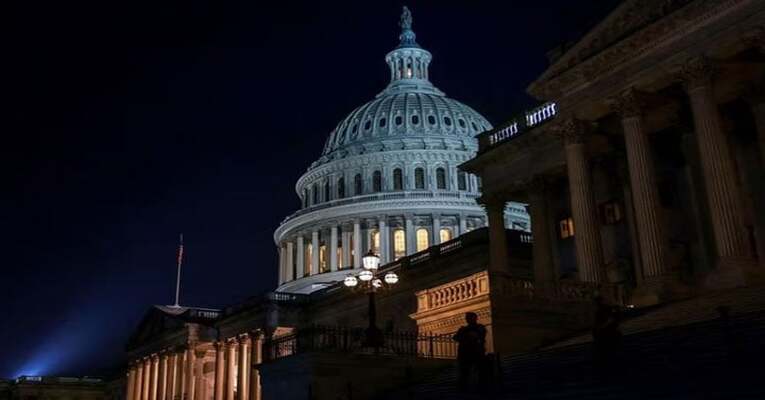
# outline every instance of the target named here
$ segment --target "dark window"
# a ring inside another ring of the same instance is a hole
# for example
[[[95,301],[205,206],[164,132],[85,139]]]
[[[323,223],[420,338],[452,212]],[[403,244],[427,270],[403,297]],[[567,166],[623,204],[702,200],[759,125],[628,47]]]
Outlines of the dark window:
[[[478,128],[474,122],[471,123],[473,130],[478,131]]]
[[[446,189],[446,174],[444,169],[439,167],[436,171],[436,175],[437,189]]]
[[[329,181],[326,181],[324,187],[324,200],[325,202],[330,200],[330,185]]]
[[[398,126],[400,126],[402,124],[403,120],[401,116],[396,116],[395,120],[395,124]]]
[[[309,205],[310,199],[310,194],[308,189],[306,188],[304,189],[303,202],[303,207],[307,207]]]
[[[467,190],[467,180],[466,173],[460,171],[458,174],[458,190]]]
[[[415,171],[415,188],[418,189],[424,189],[425,187],[424,170],[423,168],[416,168]]]
[[[419,124],[419,117],[417,115],[413,115],[412,114],[411,119],[412,124],[416,125]]]
[[[429,115],[428,118],[428,123],[432,125],[434,125],[436,124],[436,120],[434,116],[433,115]]]
[[[445,125],[450,126],[451,126],[452,122],[450,118],[448,117],[444,117],[444,121]]]
[[[380,171],[375,171],[373,174],[373,192],[378,192],[382,191],[382,176]]]
[[[464,120],[463,119],[459,119],[458,122],[461,128],[465,128],[466,126],[466,124]]]
[[[387,119],[383,118],[379,120],[379,127],[385,127],[386,125],[386,120]]]
[[[396,168],[393,172],[393,180],[394,190],[403,190],[403,174],[401,169],[400,168]]]
[[[358,128],[358,125],[356,124],[354,124],[352,128],[352,133],[356,133]]]
[[[364,125],[364,129],[367,130],[369,130],[371,127],[371,121],[369,120],[367,120]]]
[[[318,204],[319,202],[319,187],[318,183],[314,185],[313,192],[313,200],[312,204]]]
[[[337,197],[341,199],[345,197],[345,182],[343,177],[342,177],[338,179],[337,184],[337,192],[338,196]]]
[[[363,192],[363,180],[361,174],[356,174],[354,178],[354,195],[361,195]]]

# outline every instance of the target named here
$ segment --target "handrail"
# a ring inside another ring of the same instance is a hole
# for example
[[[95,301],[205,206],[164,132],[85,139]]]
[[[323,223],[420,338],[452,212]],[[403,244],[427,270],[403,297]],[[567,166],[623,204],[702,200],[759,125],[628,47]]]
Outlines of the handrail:
[[[481,133],[477,136],[479,144],[479,154],[484,152],[499,144],[516,137],[537,126],[554,118],[558,112],[556,103],[552,102],[548,102],[540,106],[515,116],[508,121],[497,127],[491,130]]]

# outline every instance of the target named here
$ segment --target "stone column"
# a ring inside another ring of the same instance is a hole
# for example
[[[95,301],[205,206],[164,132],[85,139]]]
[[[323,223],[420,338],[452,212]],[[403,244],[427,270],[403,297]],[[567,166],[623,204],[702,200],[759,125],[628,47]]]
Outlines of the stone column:
[[[465,216],[460,214],[458,217],[459,221],[459,234],[457,235],[462,235],[466,233],[467,231],[467,225]],[[504,219],[504,214],[503,216],[503,221]],[[503,224],[504,226],[504,221]]]
[[[245,335],[239,338],[239,350],[238,375],[237,396],[237,400],[249,400],[249,389],[248,385],[249,381],[249,372],[251,368],[249,360],[250,352],[250,340],[249,335]]]
[[[186,362],[186,353],[184,349],[183,351],[178,354],[179,359],[178,362],[178,380],[177,384],[178,388],[178,393],[177,398],[180,400],[184,400],[186,396],[186,369],[187,371]]]
[[[663,224],[660,214],[662,209],[660,205],[654,165],[647,133],[644,128],[641,100],[638,93],[633,90],[628,90],[619,97],[613,104],[613,108],[620,115],[624,133],[635,217],[642,263],[643,276],[647,283],[661,279],[671,273],[671,267],[668,263],[667,248]]]
[[[363,255],[362,252],[362,247],[361,226],[359,220],[355,220],[353,224],[353,252],[354,250],[353,259],[353,266],[356,268],[361,268],[361,259]]]
[[[214,400],[224,400],[225,386],[225,343],[218,341],[215,344],[215,367],[214,396]]]
[[[338,233],[338,227],[335,225],[333,225],[330,230],[330,246],[328,246],[328,251],[330,252],[329,256],[330,262],[330,269],[332,272],[337,271],[338,267],[337,249]]]
[[[586,154],[584,140],[588,127],[583,121],[571,119],[562,123],[559,127],[564,139],[573,219],[574,223],[576,255],[579,274],[579,280],[587,282],[600,282],[604,281],[602,240],[600,232],[597,209],[594,199],[590,168]]]
[[[142,400],[150,400],[151,375],[151,360],[147,357],[143,362],[143,377],[142,392],[141,397],[142,395]]]
[[[181,358],[177,352],[173,352],[171,359],[171,370],[172,372],[170,386],[170,396],[172,400],[177,400],[181,398],[180,389],[180,366]]]
[[[726,277],[713,285],[736,286],[744,284],[741,267],[753,264],[749,247],[746,238],[741,212],[733,160],[731,158],[731,150],[727,139],[722,131],[718,107],[715,101],[712,86],[713,69],[708,60],[699,58],[690,61],[683,66],[683,76],[690,99],[704,178],[709,209],[718,258],[718,268]]]
[[[294,280],[294,256],[295,250],[293,241],[289,241],[286,245],[286,253],[285,276],[285,280],[288,282]]]
[[[507,237],[505,229],[504,212],[506,204],[504,200],[492,198],[493,199],[486,199],[484,204],[486,209],[489,223],[489,236],[490,254],[489,267],[492,272],[506,272],[508,269],[508,262],[509,256],[507,244]]]
[[[130,366],[128,370],[127,376],[126,393],[126,400],[134,400],[134,390],[136,375],[136,370],[135,366],[129,364]]]
[[[193,350],[194,345],[189,343],[189,347],[186,351],[186,364],[184,368],[185,372],[185,400],[192,400],[196,398],[194,396],[195,392],[195,384],[194,367],[196,360],[196,355],[194,349]]]
[[[534,275],[535,282],[540,283],[549,282],[557,280],[557,273],[554,268],[552,255],[553,251],[550,240],[552,222],[548,219],[549,209],[549,203],[547,197],[547,184],[544,178],[537,177],[532,180],[528,187],[529,203],[529,212],[531,219],[531,227],[533,238],[532,252]]]
[[[236,370],[236,349],[237,343],[234,341],[230,341],[226,344],[227,348],[227,354],[226,383],[226,400],[235,400]]]
[[[441,239],[440,232],[441,228],[440,219],[440,215],[435,213],[432,217],[432,225],[433,235],[432,233],[433,238],[432,242],[435,246],[441,243]]]
[[[380,261],[381,265],[387,264],[390,260],[389,239],[389,233],[387,225],[387,216],[381,216],[379,220],[379,224],[380,242]]]
[[[416,242],[414,225],[411,214],[410,215],[405,216],[405,231],[406,255],[410,255],[416,252]]]
[[[194,382],[194,400],[206,400],[207,396],[207,392],[206,381],[204,375],[204,358],[207,351],[201,350],[195,353],[195,362],[193,368],[195,377]]]
[[[251,368],[250,373],[249,385],[250,387],[250,400],[261,400],[259,366],[262,362],[262,354],[263,336],[261,332],[256,332],[251,335],[252,345],[249,363]]]
[[[168,378],[168,354],[164,353],[160,355],[159,366],[159,376],[158,383],[159,383],[157,395],[158,400],[166,400],[166,393]]]
[[[352,265],[351,254],[351,240],[352,230],[344,228],[341,236],[342,250],[341,255],[342,253],[342,267],[347,268]]]
[[[300,233],[297,238],[297,252],[296,256],[297,260],[296,267],[297,276],[295,276],[295,280],[303,277],[305,272],[305,256],[304,237]]]
[[[312,243],[311,264],[311,268],[309,272],[309,276],[315,274],[319,272],[319,249],[320,245],[319,236],[319,231],[312,231]]]
[[[143,362],[139,360],[136,363],[136,372],[135,385],[133,391],[133,400],[142,400],[144,371],[143,370]]]
[[[286,249],[284,244],[279,244],[279,266],[278,283],[279,285],[283,284],[286,280],[286,276],[285,272],[286,270],[285,266],[286,262]]]

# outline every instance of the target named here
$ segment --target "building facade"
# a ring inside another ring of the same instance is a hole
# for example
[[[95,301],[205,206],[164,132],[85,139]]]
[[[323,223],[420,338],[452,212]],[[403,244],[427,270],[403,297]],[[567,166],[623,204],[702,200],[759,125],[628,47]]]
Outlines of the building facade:
[[[485,211],[474,201],[480,194],[479,181],[475,176],[458,170],[457,166],[473,157],[477,149],[476,135],[491,128],[490,123],[474,109],[448,97],[430,82],[429,71],[432,55],[417,44],[410,15],[407,9],[401,19],[401,33],[398,47],[386,55],[385,60],[390,70],[390,84],[372,100],[355,109],[331,132],[320,157],[297,182],[296,189],[303,208],[287,217],[273,235],[279,251],[279,292],[308,293],[343,279],[351,268],[359,268],[361,257],[369,251],[379,254],[384,264],[454,238],[486,224]],[[528,229],[528,215],[521,204],[510,204],[506,211],[507,225],[519,229]]]

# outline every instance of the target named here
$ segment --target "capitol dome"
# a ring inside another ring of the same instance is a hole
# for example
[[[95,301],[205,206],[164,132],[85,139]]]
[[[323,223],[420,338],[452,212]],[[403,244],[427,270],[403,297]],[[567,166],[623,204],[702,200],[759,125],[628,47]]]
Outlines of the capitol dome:
[[[341,280],[354,268],[360,267],[362,255],[371,250],[385,263],[424,250],[429,246],[451,240],[468,231],[486,225],[485,211],[475,201],[480,196],[478,179],[457,169],[458,165],[472,158],[477,150],[476,134],[491,129],[491,124],[472,108],[448,97],[429,81],[429,67],[433,55],[417,44],[409,11],[405,7],[400,24],[402,30],[398,47],[386,55],[385,60],[390,69],[390,84],[372,100],[355,109],[330,133],[321,155],[297,181],[296,191],[301,200],[302,208],[285,219],[275,232],[274,238],[279,250],[279,292],[308,293]],[[508,223],[522,229],[528,228],[528,216],[522,206],[510,203],[506,212]]]

